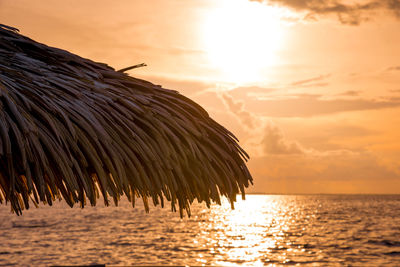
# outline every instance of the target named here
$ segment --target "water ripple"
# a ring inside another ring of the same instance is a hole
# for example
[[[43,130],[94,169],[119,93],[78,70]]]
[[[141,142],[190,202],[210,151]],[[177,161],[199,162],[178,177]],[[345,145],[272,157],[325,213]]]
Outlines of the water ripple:
[[[119,207],[88,207],[84,209],[66,207],[64,203],[57,203],[52,207],[42,207],[24,212],[23,216],[18,217],[9,213],[9,207],[0,206],[0,240],[3,248],[0,252],[0,265],[16,265],[21,266],[98,264],[121,265],[262,265],[310,265],[314,266],[339,265],[388,265],[393,266],[400,265],[400,217],[398,213],[400,206],[400,196],[343,196],[339,195],[305,196],[249,195],[246,201],[238,201],[235,210],[231,210],[229,203],[224,202],[222,206],[212,206],[211,210],[200,204],[194,205],[191,218],[180,219],[178,213],[171,213],[168,209],[152,208],[149,215],[145,213],[143,207],[132,209],[128,202],[122,202]]]

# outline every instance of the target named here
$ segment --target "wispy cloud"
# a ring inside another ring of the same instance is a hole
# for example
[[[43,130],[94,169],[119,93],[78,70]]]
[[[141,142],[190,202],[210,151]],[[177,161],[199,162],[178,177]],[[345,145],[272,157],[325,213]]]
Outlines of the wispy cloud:
[[[312,0],[252,0],[269,4],[276,4],[286,6],[297,11],[307,12],[306,18],[316,20],[316,16],[332,15],[336,15],[338,20],[343,24],[352,25],[358,25],[362,22],[370,19],[372,13],[378,10],[384,10],[389,12],[399,19],[400,17],[400,0],[372,0],[368,2],[359,0],[360,1],[321,0],[319,1]]]
[[[398,18],[400,18],[400,1],[398,0],[387,0],[387,4],[389,9],[393,10],[393,11]]]
[[[342,96],[332,96],[327,100],[327,96],[316,94],[293,94],[277,95],[271,94],[267,97],[259,97],[252,95],[252,91],[248,91],[246,95],[242,94],[241,100],[246,104],[246,109],[253,114],[271,117],[308,117],[333,114],[343,112],[373,110],[388,108],[400,107],[400,99],[394,97],[390,97],[383,99],[368,99],[357,97],[358,91],[348,91],[342,94]],[[234,95],[236,89],[228,93]],[[343,96],[353,96],[352,98],[344,97]],[[256,92],[260,92],[259,88]]]
[[[386,69],[388,71],[400,71],[400,66],[392,66]]]
[[[361,92],[356,90],[349,90],[347,91],[346,91],[342,93],[338,94],[338,96],[349,96],[353,97],[354,96],[359,96]]]
[[[152,82],[152,83],[160,85],[165,88],[175,90],[181,93],[186,96],[191,96],[202,93],[206,91],[210,88],[214,88],[216,84],[208,83],[203,81],[197,80],[188,80],[178,79],[167,77],[157,76],[139,75],[135,75],[138,77]]]
[[[328,74],[325,74],[327,75],[322,75],[315,77],[307,79],[296,81],[291,83],[292,86],[308,86],[312,85],[316,82],[324,80],[332,75]],[[329,83],[322,83],[323,85],[327,85]],[[317,83],[320,85],[321,85],[321,83]]]
[[[244,99],[249,97],[260,96],[265,96],[270,94],[271,93],[276,91],[276,89],[274,88],[266,88],[255,86],[250,86],[248,87],[238,87],[233,90],[229,91],[229,95],[232,95],[234,98],[239,99]]]
[[[253,158],[250,162],[250,167],[255,180],[256,189],[260,192],[291,193],[397,193],[400,175],[391,165],[387,165],[382,162],[382,159],[369,152],[360,152],[356,153],[345,150],[338,150],[334,152],[318,155],[295,154],[285,155],[267,155],[263,157]]]

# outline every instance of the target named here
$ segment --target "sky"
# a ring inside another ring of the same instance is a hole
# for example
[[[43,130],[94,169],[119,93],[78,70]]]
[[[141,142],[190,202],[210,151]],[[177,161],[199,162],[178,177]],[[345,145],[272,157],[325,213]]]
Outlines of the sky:
[[[111,1],[107,0],[63,1],[0,0],[0,23],[19,28],[21,33],[39,42],[64,49],[95,61],[104,62],[117,69],[144,62],[148,67],[131,70],[129,74],[175,90],[201,104],[214,119],[229,129],[239,138],[241,146],[251,155],[248,165],[255,184],[247,191],[255,193],[400,193],[400,0],[323,0],[319,1],[307,0],[191,0],[127,0]]]

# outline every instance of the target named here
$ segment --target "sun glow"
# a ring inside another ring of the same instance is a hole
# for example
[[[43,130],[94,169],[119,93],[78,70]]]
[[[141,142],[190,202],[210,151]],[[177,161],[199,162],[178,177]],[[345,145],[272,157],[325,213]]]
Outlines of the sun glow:
[[[221,71],[224,79],[233,82],[243,83],[244,82],[254,82],[261,78],[262,69],[277,63],[276,51],[281,47],[284,28],[280,20],[281,10],[277,8],[258,3],[245,0],[231,0],[229,1],[222,1],[220,5],[208,13],[204,23],[204,45],[212,65]]]

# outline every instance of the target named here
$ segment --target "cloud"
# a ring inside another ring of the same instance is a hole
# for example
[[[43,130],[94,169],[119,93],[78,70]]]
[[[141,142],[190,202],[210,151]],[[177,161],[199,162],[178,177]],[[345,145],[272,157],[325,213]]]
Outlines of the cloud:
[[[305,117],[328,114],[345,111],[383,108],[387,107],[400,106],[400,99],[392,98],[382,101],[375,99],[366,100],[358,97],[359,91],[345,91],[339,95],[352,96],[351,100],[339,98],[327,99],[323,95],[313,94],[300,94],[275,97],[281,91],[273,88],[251,87],[240,87],[231,91],[218,94],[219,98],[229,111],[231,123],[235,116],[243,129],[247,129],[246,133],[241,136],[244,140],[244,146],[252,158],[249,163],[250,170],[255,180],[255,186],[249,189],[253,192],[276,193],[399,193],[400,183],[400,170],[392,157],[384,158],[384,154],[375,154],[367,148],[372,147],[364,142],[351,144],[351,140],[372,139],[381,132],[371,130],[358,125],[347,124],[341,121],[334,122],[326,121],[324,126],[311,124],[303,125],[305,130],[298,130],[296,124],[290,134],[296,138],[286,136],[284,130],[277,124],[270,121],[262,123],[264,119],[256,116],[267,114],[274,114],[279,117],[286,116],[301,116]],[[288,120],[280,120],[287,126]],[[294,120],[300,123],[305,120]],[[330,97],[339,97],[337,94]]]
[[[389,9],[393,11],[397,18],[400,18],[400,0],[387,0],[387,4]]]
[[[257,123],[257,119],[253,114],[249,112],[244,109],[244,103],[240,101],[236,101],[229,95],[225,93],[225,94],[220,95],[224,101],[224,102],[229,110],[236,115],[242,124],[251,129],[255,127]]]
[[[318,155],[302,154],[266,155],[262,157],[252,158],[249,163],[250,170],[255,180],[254,187],[249,189],[259,192],[284,193],[396,193],[400,193],[400,173],[392,166],[383,163],[381,158],[369,152],[353,152],[345,150],[336,150],[338,151]]]
[[[324,137],[328,140],[334,138],[338,139],[343,139],[351,137],[356,138],[357,138],[374,135],[380,132],[373,130],[372,130],[362,127],[353,125],[343,124],[343,122],[339,122],[341,123],[331,123],[330,122],[329,127],[321,127],[324,132],[323,133],[319,133],[318,135]]]
[[[387,71],[400,71],[400,66],[392,66],[388,68],[387,67]]]
[[[274,123],[271,121],[265,125],[262,135],[262,140],[257,144],[262,147],[262,152],[266,155],[291,155],[295,154],[299,155],[320,156],[339,155],[346,154],[351,155],[359,153],[359,151],[354,152],[354,151],[348,149],[344,149],[340,145],[333,149],[316,149],[313,147],[308,147],[304,145],[296,140],[291,140],[286,137],[282,129],[280,128]],[[318,133],[318,137],[324,140],[319,140],[326,143],[325,145],[329,143],[332,137],[343,138],[367,136],[369,135],[376,134],[376,132],[352,125],[341,125],[339,124],[329,128],[320,127],[322,132],[323,133]],[[315,134],[309,134],[310,138],[315,139]],[[307,143],[310,143],[308,139]]]
[[[248,164],[255,180],[255,186],[249,190],[256,192],[271,193],[400,193],[396,185],[400,185],[400,171],[396,160],[389,162],[368,150],[353,150],[343,148],[320,150],[305,146],[299,142],[287,138],[276,124],[268,123],[264,130],[264,136],[259,144],[263,149],[263,153],[252,158]],[[346,126],[348,127],[336,129],[338,133],[357,130],[357,135],[371,134],[357,128]]]
[[[257,87],[257,91],[253,92],[249,90],[245,95],[242,91],[240,94],[241,100],[246,105],[241,107],[246,109],[255,115],[259,115],[271,117],[308,117],[326,115],[344,112],[356,111],[373,110],[400,107],[400,99],[395,97],[391,97],[384,99],[367,99],[359,97],[356,97],[357,92],[353,91],[347,92],[347,96],[351,95],[355,96],[351,98],[336,96],[338,97],[331,96],[328,100],[326,96],[318,94],[298,94],[276,95],[277,89],[273,95],[268,88],[264,96],[260,95],[261,90]],[[235,89],[229,92],[229,95],[238,95]]]
[[[191,96],[205,92],[209,89],[215,87],[215,84],[205,82],[196,80],[188,80],[176,79],[168,77],[157,76],[139,75],[134,76],[142,79],[147,80],[155,84],[161,85],[164,88],[175,90],[181,93],[186,96]]]
[[[349,90],[347,91],[346,91],[337,95],[341,96],[358,96],[360,95],[360,91],[354,90]]]
[[[272,88],[266,88],[255,86],[250,86],[246,87],[238,87],[230,91],[229,90],[229,95],[230,95],[235,98],[240,99],[244,99],[250,97],[256,97],[269,95],[271,93],[276,91],[276,89]]]
[[[291,83],[292,86],[304,86],[321,85],[328,85],[328,83],[315,83],[313,82],[324,80],[330,76],[332,76],[329,74],[325,74],[327,75],[322,75],[308,79],[296,81]]]
[[[371,14],[378,10],[382,10],[390,12],[394,17],[400,18],[400,0],[371,0],[368,2],[359,0],[355,1],[325,0],[316,1],[314,0],[251,0],[271,4],[275,4],[288,7],[300,12],[307,12],[306,19],[311,20],[316,20],[316,16],[336,15],[338,19],[342,24],[353,25],[358,25],[364,21],[369,20]]]
[[[268,154],[304,154],[306,151],[298,142],[287,140],[284,135],[281,129],[272,123],[268,123],[264,131],[264,135],[261,144],[265,153]]]

